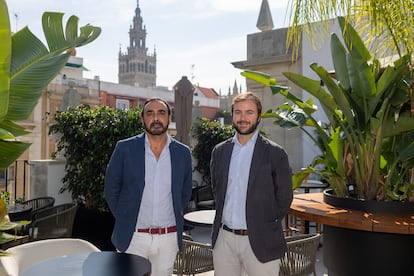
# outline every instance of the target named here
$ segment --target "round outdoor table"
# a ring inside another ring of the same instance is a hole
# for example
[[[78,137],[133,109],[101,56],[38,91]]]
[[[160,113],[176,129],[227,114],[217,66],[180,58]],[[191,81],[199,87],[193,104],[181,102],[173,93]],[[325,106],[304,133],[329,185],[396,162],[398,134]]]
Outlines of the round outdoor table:
[[[30,215],[32,208],[30,205],[18,203],[14,203],[16,204],[7,204],[6,206],[7,210],[10,220],[11,221],[30,220]]]
[[[21,276],[42,276],[46,275],[73,276],[141,276],[150,275],[151,271],[151,265],[149,260],[139,256],[131,254],[108,251],[101,252],[82,253],[66,255],[48,259],[33,265],[23,272]]]
[[[318,190],[318,192],[322,189],[324,189],[328,187],[328,184],[321,181],[315,180],[307,180],[307,181],[301,184],[300,187],[300,188],[304,189],[305,194],[310,192],[310,190],[314,189]]]
[[[195,211],[187,213],[184,216],[184,221],[188,224],[194,226],[211,227],[213,224],[215,216],[216,210],[198,210],[200,211]]]

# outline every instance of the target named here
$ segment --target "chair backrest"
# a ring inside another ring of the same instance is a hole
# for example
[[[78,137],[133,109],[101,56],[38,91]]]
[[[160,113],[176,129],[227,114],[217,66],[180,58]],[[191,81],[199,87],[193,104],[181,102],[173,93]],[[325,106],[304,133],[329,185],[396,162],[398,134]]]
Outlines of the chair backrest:
[[[316,276],[316,269],[315,267],[316,255],[319,244],[320,238],[320,233],[314,234],[304,234],[286,237],[287,247],[287,251],[281,261],[279,275],[307,276],[312,273]]]
[[[212,247],[210,244],[205,244],[196,242],[187,238],[183,240],[183,250],[177,253],[174,265],[174,273],[178,275],[192,275],[205,272],[214,270],[213,262]]]
[[[54,239],[30,242],[7,249],[6,251],[10,255],[3,257],[1,257],[0,260],[7,274],[11,276],[16,276],[21,275],[21,273],[32,265],[43,260],[54,257],[77,253],[97,252],[101,251],[91,243],[87,241],[79,239],[64,238],[62,239]]]
[[[54,238],[58,238],[71,237],[72,233],[73,225],[77,209],[77,205],[72,203],[67,203],[47,208],[38,212],[34,214],[32,222],[29,227],[29,235],[32,240],[38,240]]]
[[[40,197],[27,200],[22,203],[30,205],[32,208],[32,212],[36,211],[50,207],[54,206],[55,200],[55,198],[53,197],[48,196],[46,197]]]

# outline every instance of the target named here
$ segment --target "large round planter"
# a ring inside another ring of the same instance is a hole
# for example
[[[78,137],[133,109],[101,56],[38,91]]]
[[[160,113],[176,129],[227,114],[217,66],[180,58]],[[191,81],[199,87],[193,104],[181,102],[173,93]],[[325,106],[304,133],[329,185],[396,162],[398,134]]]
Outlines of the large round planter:
[[[358,199],[350,198],[339,197],[333,194],[333,189],[326,189],[323,193],[324,198],[324,202],[330,205],[334,206],[338,208],[347,209],[357,210],[372,213],[392,213],[401,214],[414,213],[414,202],[399,202],[391,201],[387,202],[385,201],[363,200]]]
[[[328,276],[366,276],[370,275],[381,276],[414,275],[414,270],[412,266],[414,242],[414,235],[380,233],[341,228],[323,225],[323,248],[324,264],[328,271]]]
[[[115,249],[111,241],[111,237],[114,224],[114,217],[110,212],[106,212],[94,209],[87,208],[84,206],[79,206],[75,217],[73,229],[72,236],[76,238],[80,238],[88,241],[92,243],[96,246],[103,251],[114,251]]]
[[[414,235],[406,234],[399,234],[365,231],[324,225],[323,229],[324,249],[324,263],[328,271],[328,276],[346,276],[373,275],[377,276],[402,275],[413,275],[412,260],[412,253],[414,246]],[[382,212],[387,213],[391,212],[405,214],[410,211],[405,208],[411,208],[410,204],[398,204],[391,202],[388,209],[385,202],[367,201],[339,198],[331,194],[324,192],[324,202],[337,208],[357,210],[372,213],[377,213]],[[380,206],[375,206],[376,202]]]

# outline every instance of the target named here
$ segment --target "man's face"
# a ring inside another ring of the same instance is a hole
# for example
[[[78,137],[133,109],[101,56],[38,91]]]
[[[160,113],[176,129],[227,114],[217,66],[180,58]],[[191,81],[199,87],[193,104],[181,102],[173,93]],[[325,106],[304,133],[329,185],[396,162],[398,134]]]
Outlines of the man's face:
[[[249,135],[255,131],[260,121],[257,107],[255,102],[250,100],[246,100],[234,104],[233,109],[233,126],[240,135]]]
[[[153,101],[149,103],[144,107],[143,115],[143,119],[144,127],[147,133],[151,135],[160,135],[164,134],[168,130],[168,126],[170,121],[170,117],[168,113],[168,109],[166,105],[159,101]]]

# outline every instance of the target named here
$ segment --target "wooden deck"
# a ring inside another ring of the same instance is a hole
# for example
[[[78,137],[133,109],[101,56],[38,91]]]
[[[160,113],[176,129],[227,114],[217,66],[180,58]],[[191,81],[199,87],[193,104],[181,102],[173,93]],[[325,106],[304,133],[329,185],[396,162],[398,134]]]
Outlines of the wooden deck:
[[[396,214],[374,213],[368,213],[360,211],[340,209],[334,207],[323,202],[323,193],[305,193],[303,194],[295,194],[294,197],[289,214],[300,218],[304,220],[315,222],[322,224],[338,227],[374,232],[409,234],[414,234],[414,214]]]

